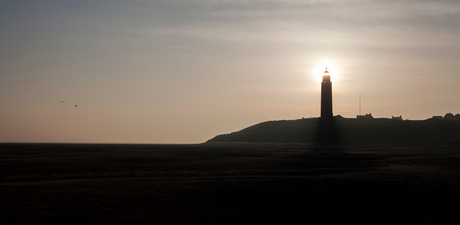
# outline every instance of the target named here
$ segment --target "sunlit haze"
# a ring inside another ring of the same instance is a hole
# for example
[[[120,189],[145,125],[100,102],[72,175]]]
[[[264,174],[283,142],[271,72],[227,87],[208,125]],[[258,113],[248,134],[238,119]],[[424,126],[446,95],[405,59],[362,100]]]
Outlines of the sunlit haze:
[[[336,63],[330,60],[319,60],[317,64],[317,66],[313,67],[314,69],[308,73],[314,76],[320,83],[322,80],[322,78],[327,67],[328,74],[331,78],[332,83],[333,82],[337,82],[338,81],[340,77],[340,73],[339,68]]]
[[[276,1],[268,0],[124,1],[72,1],[68,0],[26,1],[1,1],[0,11],[0,142],[141,143],[202,143],[216,135],[236,131],[263,121],[320,117],[320,83],[325,67],[329,70],[333,84],[333,114],[354,119],[358,113],[360,93],[363,113],[371,113],[375,117],[401,116],[405,119],[419,120],[449,113],[460,113],[460,41],[460,1],[428,0],[424,1],[330,0],[301,1],[294,0]]]

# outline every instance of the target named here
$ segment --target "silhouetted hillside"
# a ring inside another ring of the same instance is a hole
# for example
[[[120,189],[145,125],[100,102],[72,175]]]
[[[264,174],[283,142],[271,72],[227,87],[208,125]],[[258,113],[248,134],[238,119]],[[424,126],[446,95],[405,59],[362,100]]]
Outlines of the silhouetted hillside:
[[[433,119],[429,119],[421,121],[399,120],[395,120],[383,118],[373,119],[356,119],[344,118],[340,116],[336,116],[331,119],[314,118],[293,120],[269,121],[254,125],[237,132],[219,135],[209,140],[207,143],[218,142],[257,142],[280,143],[298,143],[329,144],[349,146],[362,145],[372,145],[387,146],[429,144],[460,144],[460,120]]]

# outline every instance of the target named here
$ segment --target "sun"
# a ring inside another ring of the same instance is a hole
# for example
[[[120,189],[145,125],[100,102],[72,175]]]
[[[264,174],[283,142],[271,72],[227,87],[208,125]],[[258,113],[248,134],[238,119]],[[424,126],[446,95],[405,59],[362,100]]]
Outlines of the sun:
[[[340,72],[339,74],[339,72],[337,64],[333,61],[329,60],[320,60],[316,65],[313,71],[313,75],[318,82],[320,82],[322,81],[322,77],[327,66],[327,70],[329,71],[329,75],[331,76],[331,80],[332,82],[336,82],[338,80]]]

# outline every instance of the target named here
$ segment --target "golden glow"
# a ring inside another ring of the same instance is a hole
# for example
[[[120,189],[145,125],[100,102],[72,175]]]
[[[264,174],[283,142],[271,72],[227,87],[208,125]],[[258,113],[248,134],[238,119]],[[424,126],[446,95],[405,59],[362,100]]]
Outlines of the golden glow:
[[[336,63],[334,61],[328,60],[320,60],[316,65],[316,66],[314,69],[313,74],[315,78],[318,82],[321,82],[326,68],[327,67],[328,72],[329,70],[329,74],[331,77],[331,81],[334,82],[338,80],[340,74]]]

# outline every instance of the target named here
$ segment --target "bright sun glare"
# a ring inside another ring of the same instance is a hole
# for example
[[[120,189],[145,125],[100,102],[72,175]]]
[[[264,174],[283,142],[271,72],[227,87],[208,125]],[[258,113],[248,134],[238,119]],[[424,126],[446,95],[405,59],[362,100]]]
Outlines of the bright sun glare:
[[[333,61],[325,60],[323,60],[318,62],[316,67],[314,69],[313,74],[317,81],[320,82],[322,81],[322,77],[324,74],[325,68],[327,67],[328,72],[329,70],[329,74],[331,77],[331,81],[333,82],[337,81],[339,77],[339,73],[338,69],[336,65]]]

